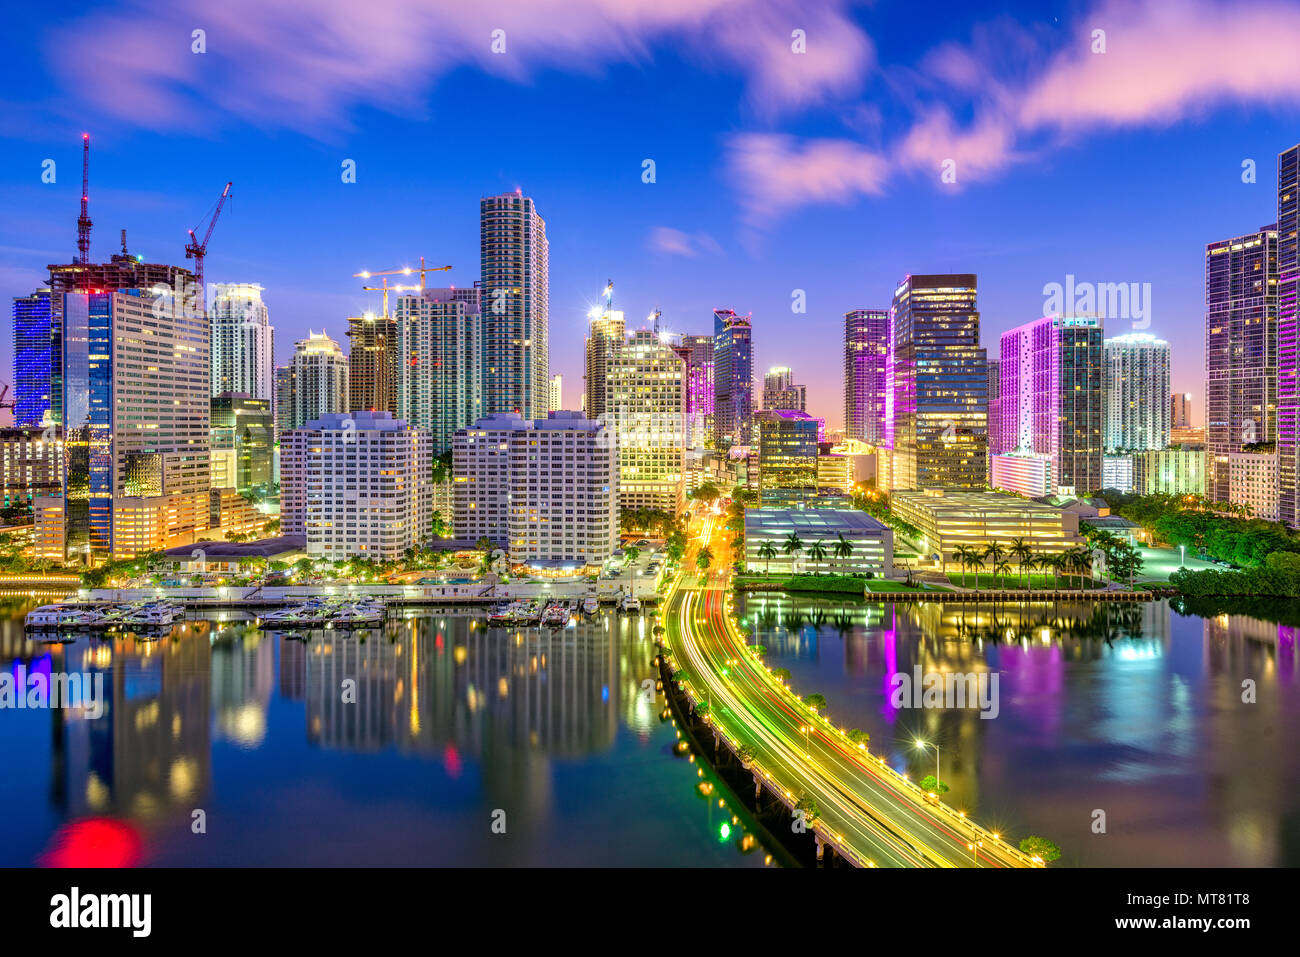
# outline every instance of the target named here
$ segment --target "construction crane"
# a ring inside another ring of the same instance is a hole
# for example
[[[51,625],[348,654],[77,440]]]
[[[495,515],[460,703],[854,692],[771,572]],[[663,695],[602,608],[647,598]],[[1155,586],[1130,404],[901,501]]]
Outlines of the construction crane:
[[[233,182],[228,182],[218,200],[210,221],[205,232],[201,243],[196,241],[194,229],[189,230],[190,241],[185,247],[186,258],[193,258],[195,262],[195,274],[198,298],[199,303],[206,313],[206,298],[204,284],[204,262],[209,241],[226,200],[229,198]]]
[[[410,275],[417,272],[420,277],[420,283],[418,287],[411,287],[423,292],[426,287],[425,275],[430,272],[449,271],[453,266],[426,267],[424,257],[420,257],[420,265],[418,269],[407,267],[401,269],[378,272],[365,271],[355,274],[354,277],[367,278],[400,275]]]
[[[0,410],[7,408],[16,411],[16,399],[7,399],[10,389],[9,384],[5,383],[0,388]]]
[[[89,150],[89,133],[83,133],[83,170],[80,215],[77,221],[78,235],[77,243],[79,255],[78,261],[83,265],[89,263],[90,234],[92,222],[88,214],[88,172]]]

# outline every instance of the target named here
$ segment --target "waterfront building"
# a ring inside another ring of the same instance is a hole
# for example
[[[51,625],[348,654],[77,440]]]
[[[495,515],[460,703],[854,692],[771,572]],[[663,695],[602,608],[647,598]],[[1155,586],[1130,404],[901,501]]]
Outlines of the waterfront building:
[[[1133,453],[1133,491],[1141,495],[1165,494],[1176,495],[1185,494],[1204,495],[1206,491],[1206,449],[1200,446],[1179,446]]]
[[[1277,325],[1278,365],[1277,426],[1276,448],[1278,455],[1279,520],[1293,527],[1300,526],[1300,382],[1300,143],[1278,154],[1277,248],[1278,276]]]
[[[1170,351],[1168,342],[1146,333],[1130,333],[1104,340],[1106,371],[1104,444],[1105,450],[1158,450],[1168,446],[1170,427]]]
[[[281,435],[281,517],[284,535],[304,537],[309,556],[337,561],[358,557],[382,562],[399,559],[407,549],[431,539],[431,473],[433,457],[429,435],[384,411],[355,410],[327,413]]]
[[[885,439],[887,367],[890,341],[889,311],[864,309],[845,313],[844,375],[846,436],[873,445],[881,444]]]
[[[273,449],[276,437],[270,401],[238,393],[223,393],[210,399],[211,486],[216,489],[232,488],[240,493],[267,494],[274,483],[273,468]]]
[[[1054,462],[1052,456],[1028,451],[1018,451],[990,456],[990,486],[996,489],[1034,498],[1055,494],[1057,487],[1054,477]]]
[[[1001,493],[945,489],[895,491],[891,496],[891,512],[921,531],[923,555],[936,556],[946,565],[955,562],[954,548],[962,544],[981,550],[994,541],[1008,548],[1015,539],[1022,538],[1039,554],[1061,553],[1080,546],[1085,542],[1078,529],[1078,515],[1035,501]]]
[[[481,290],[484,338],[482,369],[483,414],[515,413],[530,421],[542,415],[549,403],[549,251],[545,222],[538,214],[533,200],[518,191],[480,199]]]
[[[773,410],[764,409],[754,415],[757,442],[750,459],[757,458],[760,499],[761,506],[779,506],[807,502],[818,495],[818,421],[797,409]]]
[[[296,343],[294,356],[288,366],[277,369],[277,392],[275,412],[277,434],[302,427],[305,423],[331,413],[349,411],[349,362],[339,344],[324,332],[317,334],[309,330],[309,336]]]
[[[494,414],[455,434],[453,449],[454,531],[458,538],[475,542],[484,538],[509,552],[511,564],[548,568],[559,562],[579,570],[598,570],[613,554],[619,541],[617,448],[605,424],[573,411],[558,411],[543,419],[528,421],[515,414]]]
[[[762,408],[768,410],[789,409],[806,412],[806,386],[794,383],[791,369],[787,367],[773,367],[764,376]]]
[[[752,437],[753,398],[752,393],[752,316],[740,315],[729,309],[714,310],[714,447],[721,451],[737,446],[749,446]]]
[[[686,391],[686,367],[677,351],[651,330],[637,330],[622,343],[611,348],[606,357],[606,423],[612,430],[616,441],[619,476],[618,503],[622,510],[649,508],[678,514],[685,505]]]
[[[745,510],[745,564],[750,573],[828,573],[885,577],[893,572],[894,533],[888,526],[865,512],[853,509],[752,507]],[[827,552],[825,559],[815,560],[809,555],[809,548],[818,542]],[[846,557],[836,556],[835,547],[842,538],[853,547]],[[800,543],[800,551],[786,551],[785,546],[793,534]],[[765,556],[764,544],[771,544],[774,554],[770,557]]]
[[[95,564],[190,541],[208,529],[210,475],[208,323],[204,314],[180,297],[125,290],[100,293],[63,293],[59,309],[62,326],[62,402],[65,452],[60,496],[40,497],[34,503],[39,557]]]
[[[54,366],[52,355],[51,292],[49,288],[42,288],[27,296],[14,297],[12,305],[13,373],[13,405],[14,425],[19,428],[41,426],[51,421],[51,378]]]
[[[30,507],[37,497],[57,496],[61,494],[63,447],[60,429],[55,428],[48,435],[43,428],[27,426],[0,429],[0,508]]]
[[[1130,453],[1120,453],[1103,455],[1103,472],[1102,489],[1112,489],[1125,493],[1129,493],[1133,491],[1134,471],[1134,455]]]
[[[1248,443],[1276,441],[1277,433],[1278,351],[1278,228],[1273,224],[1248,234],[1208,244],[1205,249],[1205,371],[1206,393],[1205,440],[1209,461],[1206,478],[1207,495],[1214,501],[1228,501],[1228,456]],[[1176,444],[1173,431],[1190,428],[1186,394],[1174,395],[1170,442]]]
[[[976,277],[972,274],[906,276],[895,290],[891,312],[892,347],[891,364],[893,399],[892,413],[894,473],[892,479],[895,488],[983,488],[987,479],[987,371],[985,350],[979,345],[979,315],[976,297]]]
[[[1102,487],[1103,363],[1103,335],[1101,318],[1048,316],[1020,326],[1001,335],[1000,346],[998,416],[1000,430],[999,445],[1008,452],[1018,451],[1050,458],[1052,490],[1065,495],[1085,494]],[[1003,478],[1026,477],[1022,467],[1030,460],[1021,458],[1003,462]],[[989,484],[1004,488],[997,480]]]
[[[483,328],[478,289],[428,288],[416,295],[402,294],[395,298],[394,318],[397,362],[396,397],[397,417],[430,435],[435,455],[450,450],[455,432],[470,425],[482,415],[482,367]]]
[[[234,393],[269,402],[274,399],[274,330],[269,321],[269,311],[261,296],[264,287],[255,283],[218,283],[211,286],[214,293],[209,311],[211,359],[211,396]]]
[[[1275,449],[1254,452],[1236,451],[1228,453],[1228,465],[1229,485],[1226,499],[1212,499],[1250,507],[1252,517],[1273,521],[1278,521],[1278,457]]]

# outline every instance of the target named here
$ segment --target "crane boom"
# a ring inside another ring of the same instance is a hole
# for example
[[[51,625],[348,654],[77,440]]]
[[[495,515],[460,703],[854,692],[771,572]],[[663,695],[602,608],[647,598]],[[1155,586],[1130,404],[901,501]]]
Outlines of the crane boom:
[[[89,263],[90,233],[92,222],[88,214],[88,170],[89,148],[89,133],[83,133],[83,170],[80,215],[77,222],[78,232],[77,244],[79,255],[79,262],[84,265]]]
[[[204,284],[204,262],[209,241],[226,200],[231,194],[233,182],[227,182],[217,202],[216,206],[203,237],[202,242],[198,242],[195,237],[195,230],[189,230],[190,241],[185,248],[186,257],[195,259],[195,276],[199,302],[206,312],[206,298]]]

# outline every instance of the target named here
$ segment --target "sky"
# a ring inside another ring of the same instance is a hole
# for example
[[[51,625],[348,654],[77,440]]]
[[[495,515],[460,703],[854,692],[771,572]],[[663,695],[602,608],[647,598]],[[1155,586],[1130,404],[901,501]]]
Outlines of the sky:
[[[714,307],[753,313],[756,372],[786,364],[808,388],[809,412],[841,425],[843,313],[854,308],[888,308],[894,288],[907,273],[972,272],[978,275],[982,341],[995,354],[1000,333],[1044,314],[1048,283],[1149,283],[1149,332],[1172,342],[1174,390],[1193,394],[1193,421],[1203,421],[1204,246],[1276,221],[1276,155],[1300,139],[1300,3],[1271,0],[1147,0],[984,4],[830,0],[368,0],[119,1],[17,6],[0,41],[0,295],[27,295],[75,253],[82,132],[91,134],[92,259],[107,259],[125,227],[129,249],[149,261],[182,263],[187,230],[203,225],[226,181],[235,185],[208,247],[207,280],[262,283],[282,364],[310,328],[345,342],[346,318],[380,305],[352,274],[417,264],[453,265],[429,282],[469,285],[478,277],[478,197],[519,189],[535,200],[550,239],[550,371],[563,373],[565,405],[579,405],[587,314],[608,279],[633,329],[656,307],[668,331],[710,333]],[[11,381],[11,337],[0,338],[0,382]],[[1140,319],[1107,316],[1107,335],[1128,333]],[[355,183],[342,181],[346,160],[355,161]]]

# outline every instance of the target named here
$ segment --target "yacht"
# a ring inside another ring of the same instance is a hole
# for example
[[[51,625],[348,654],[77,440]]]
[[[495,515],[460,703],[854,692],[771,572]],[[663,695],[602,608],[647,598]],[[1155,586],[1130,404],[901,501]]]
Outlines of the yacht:
[[[582,610],[586,615],[595,615],[599,609],[599,602],[596,596],[587,596],[582,603]]]
[[[641,610],[641,603],[634,595],[627,595],[622,600],[620,604],[620,610],[626,612],[636,612]]]

